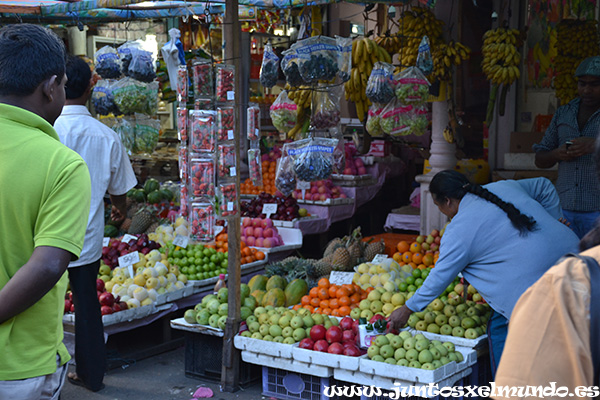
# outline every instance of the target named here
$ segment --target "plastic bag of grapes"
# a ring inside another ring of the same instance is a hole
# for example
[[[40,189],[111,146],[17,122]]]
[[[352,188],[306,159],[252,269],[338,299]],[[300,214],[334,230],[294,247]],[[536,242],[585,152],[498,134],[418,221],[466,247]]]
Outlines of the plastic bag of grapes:
[[[270,42],[267,42],[264,47],[263,58],[259,76],[261,85],[267,88],[271,88],[277,84],[279,73],[278,64],[279,66],[279,57],[275,53]]]

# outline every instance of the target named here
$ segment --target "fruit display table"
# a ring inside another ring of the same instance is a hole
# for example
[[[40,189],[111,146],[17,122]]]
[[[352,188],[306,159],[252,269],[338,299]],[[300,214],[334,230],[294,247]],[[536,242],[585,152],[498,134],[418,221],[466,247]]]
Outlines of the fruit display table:
[[[388,215],[384,227],[385,230],[391,230],[396,229],[403,230],[420,231],[420,208],[415,207],[409,205],[393,210]]]

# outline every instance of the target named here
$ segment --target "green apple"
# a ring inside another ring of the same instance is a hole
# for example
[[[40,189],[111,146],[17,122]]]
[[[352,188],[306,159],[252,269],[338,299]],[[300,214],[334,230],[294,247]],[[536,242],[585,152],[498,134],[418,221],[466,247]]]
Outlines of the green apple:
[[[252,333],[259,332],[260,328],[260,324],[257,322],[253,322],[249,324],[248,325],[248,330]]]
[[[278,336],[273,339],[273,342],[279,343],[283,343],[283,342],[285,338],[282,336]]]
[[[466,330],[467,329],[476,327],[475,322],[472,318],[468,317],[465,317],[465,318],[461,320],[461,327]]]
[[[448,323],[448,318],[447,316],[443,314],[440,314],[436,316],[434,321],[436,325],[440,326],[440,327]]]
[[[280,318],[278,322],[278,325],[283,328],[291,326],[290,325],[291,319],[289,316],[285,315]]]
[[[420,351],[418,357],[418,361],[423,364],[424,363],[429,363],[433,361],[433,356],[431,352],[429,350],[425,349]]]
[[[379,355],[379,350],[380,352],[379,346],[373,344],[368,348],[367,353],[368,357],[371,359],[372,359],[377,355]]]
[[[305,315],[303,318],[303,326],[307,328],[310,328],[315,325],[315,323],[311,315]]]
[[[394,356],[395,350],[391,345],[387,344],[384,344],[386,345],[380,346],[379,353],[382,356],[386,359],[391,358]]]
[[[456,311],[457,315],[459,313],[466,312],[468,308],[467,307],[465,304],[460,304],[456,306]]]
[[[437,324],[433,323],[434,324],[429,324],[427,327],[427,332],[438,334],[440,333],[440,328]]]
[[[420,321],[418,317],[414,314],[415,313],[411,314],[407,322],[409,327],[415,328],[417,323]]]
[[[280,326],[276,325],[271,325],[269,328],[269,334],[274,337],[281,336],[282,336],[282,329]]]
[[[266,324],[262,324],[259,329],[259,333],[263,336],[269,335],[269,333],[270,325]]]
[[[430,305],[431,308],[436,311],[441,311],[443,310],[445,305],[444,304],[440,299],[435,299]]]
[[[396,335],[393,335],[390,340],[390,344],[396,349],[404,348],[403,347],[403,340],[400,336]]]
[[[470,339],[476,339],[479,335],[475,328],[469,328],[465,330],[464,334],[465,338]]]
[[[457,351],[456,351],[452,354],[455,354],[457,358],[458,361],[456,362],[462,362],[464,359],[463,355],[461,355],[463,354]]]
[[[362,310],[360,316],[360,318],[364,318],[368,320],[370,320],[374,315],[374,314],[371,310],[367,309],[368,310]]]
[[[275,313],[273,313],[269,318],[268,323],[271,325],[278,325],[279,320],[281,317],[279,314]]]
[[[376,301],[372,301],[369,309],[375,314],[381,312],[383,308],[383,303],[379,300],[374,300]],[[371,293],[373,293],[372,291]]]
[[[430,311],[428,312],[426,312],[423,319],[427,324],[430,324],[434,322],[436,317],[435,313],[434,313]]]
[[[432,362],[433,368],[434,369],[436,369],[444,365],[443,364],[440,360],[435,360]]]
[[[389,345],[390,341],[389,340],[386,336],[382,335],[378,335],[375,340],[375,344],[381,348],[381,347],[385,345]],[[383,356],[386,358],[388,357]]]
[[[478,311],[477,308],[473,307],[469,307],[466,312],[469,317],[470,315],[470,317],[478,315]]]
[[[251,338],[256,339],[262,340],[263,339],[263,335],[262,335],[258,332],[254,332],[253,334],[252,332]]]
[[[339,324],[340,320],[335,317],[331,316],[330,318],[329,316],[329,319],[333,326],[339,326]]]
[[[306,332],[304,328],[299,328],[301,327],[294,329],[292,336],[295,341],[298,342],[305,338],[306,338]]]
[[[252,315],[251,315],[247,318],[246,319],[246,323],[249,324],[253,322],[258,322],[258,318],[256,316]]]
[[[448,353],[454,352],[455,350],[455,345],[451,342],[445,342],[441,344],[448,350]]]
[[[452,315],[448,320],[448,324],[452,327],[456,327],[460,326],[461,321],[459,317],[455,315]]]
[[[282,329],[281,334],[284,338],[292,337],[294,330],[291,326],[287,326]]]
[[[405,298],[404,294],[400,293],[396,293],[392,295],[391,301],[392,305],[397,306],[401,306],[405,304]]]
[[[286,337],[285,339],[284,337],[283,343],[286,344],[294,344],[296,342],[294,338],[292,337]]]
[[[254,309],[254,315],[258,317],[261,314],[263,314],[267,312],[267,310],[263,307],[258,307]]]
[[[302,317],[300,316],[294,316],[290,321],[290,325],[293,329],[302,328],[304,327],[304,321]]]
[[[405,357],[409,362],[412,361],[418,360],[419,353],[420,352],[415,349],[413,348],[414,349],[407,350],[405,356]]]
[[[395,350],[394,354],[394,358],[397,360],[399,360],[405,358],[406,354],[406,350],[403,348],[399,348]]]
[[[223,315],[225,316],[220,316],[218,320],[217,325],[219,329],[224,330],[226,325],[227,319],[227,315]]]
[[[195,324],[197,323],[196,318],[197,311],[196,311],[193,309],[189,309],[185,311],[184,316],[184,320],[189,324]]]
[[[258,318],[258,322],[261,324],[269,324],[270,317],[269,316],[267,313],[261,313],[263,314],[259,314]]]
[[[240,309],[240,318],[247,321],[247,318],[250,317],[252,312],[250,308],[243,306]]]
[[[442,356],[439,361],[444,365],[448,364],[450,361],[450,359],[446,356]]]
[[[360,318],[360,314],[362,310],[358,307],[355,307],[355,308],[351,310],[350,315],[351,318],[355,319],[355,320]]]
[[[312,318],[314,323],[314,325],[323,325],[324,321],[324,316],[321,314],[312,314]]]
[[[311,328],[307,327],[305,329],[306,337],[310,337],[310,332]]]
[[[250,338],[252,334],[247,330],[245,332],[244,330],[241,334],[241,336]]]
[[[428,339],[420,339],[422,340],[417,340],[414,347],[419,352],[423,350],[428,349],[430,342]]]
[[[405,340],[412,337],[412,334],[408,331],[401,331],[399,334],[400,337],[404,340]]]
[[[451,352],[453,353],[449,353],[447,357],[451,362],[454,361],[454,362],[458,362],[458,357],[457,357],[455,352]]]
[[[385,359],[384,362],[392,365],[396,365],[396,360],[392,357]]]
[[[434,346],[428,351],[430,351],[432,355],[434,360],[439,360],[441,357],[441,352]]]
[[[452,333],[452,326],[448,324],[447,324],[440,326],[440,334],[445,335],[451,335]]]
[[[203,310],[199,311],[196,315],[196,322],[199,324],[203,325],[207,325],[209,322],[210,316],[211,316],[208,310]]]
[[[368,310],[370,309],[371,301],[367,299],[363,299],[359,304],[359,307],[357,307],[361,310]]]
[[[385,359],[380,355],[379,354],[375,355],[372,359],[374,361],[381,362],[385,362]]]
[[[403,348],[408,351],[409,350],[414,349],[417,342],[417,341],[414,337],[410,337],[406,339],[405,339],[403,344]]]
[[[444,306],[443,311],[444,315],[445,315],[448,317],[450,317],[456,314],[456,308],[453,306],[449,304]]]
[[[432,363],[428,362],[422,364],[421,369],[428,370],[433,370],[435,369]]]
[[[324,325],[325,329],[329,329],[333,325],[331,321],[332,320],[326,319],[323,324],[323,327]]]
[[[228,304],[226,303],[222,303],[224,304],[220,304],[218,308],[218,314],[221,316],[227,316],[228,314]]]
[[[409,361],[403,358],[404,359],[401,359],[397,360],[396,366],[397,365],[407,367],[408,367],[409,363]]]
[[[272,341],[275,339],[270,335],[263,335],[263,340],[268,341]]]
[[[218,314],[215,314],[211,315],[208,322],[211,327],[218,328],[218,321],[220,317]]]
[[[420,369],[422,365],[419,361],[415,360],[414,361],[410,361],[408,366],[412,368],[416,368]]]
[[[447,356],[448,352],[448,349],[441,344],[437,344],[439,345],[435,345],[435,349],[440,352],[441,357]]]
[[[477,332],[478,336],[479,336],[483,335],[486,331],[480,326],[476,327],[475,329]]]
[[[452,336],[459,337],[464,337],[464,330],[462,327],[458,326],[456,327],[454,327],[452,332]]]
[[[422,320],[421,320],[417,322],[415,326],[415,329],[422,331],[426,331],[427,329],[428,324],[426,321]]]

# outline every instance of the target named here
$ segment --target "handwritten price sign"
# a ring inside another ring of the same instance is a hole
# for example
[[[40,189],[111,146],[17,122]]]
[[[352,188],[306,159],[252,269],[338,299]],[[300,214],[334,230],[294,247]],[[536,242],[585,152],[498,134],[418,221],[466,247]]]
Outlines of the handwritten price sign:
[[[332,271],[330,274],[330,279],[329,277],[330,284],[341,285],[347,284],[351,284],[353,280],[354,274],[354,272],[350,272]]]
[[[277,204],[273,203],[268,203],[270,204],[264,204],[263,207],[262,211],[266,216],[268,219],[272,213],[273,214],[277,212]]]
[[[186,248],[188,245],[189,241],[189,237],[188,236],[184,236],[178,235],[174,238],[173,243],[173,245],[178,246],[182,248]]]
[[[371,262],[371,263],[376,264],[380,264],[385,261],[389,257],[385,254],[376,254]]]
[[[139,239],[137,237],[129,234],[125,234],[122,239],[121,241],[127,243],[131,240],[133,239],[135,240]]]
[[[104,237],[103,240],[103,247],[105,247],[109,246],[110,240],[110,238],[108,237]]]
[[[126,267],[135,264],[140,261],[139,254],[136,250],[135,252],[130,253],[125,255],[118,258],[119,266],[122,267]]]

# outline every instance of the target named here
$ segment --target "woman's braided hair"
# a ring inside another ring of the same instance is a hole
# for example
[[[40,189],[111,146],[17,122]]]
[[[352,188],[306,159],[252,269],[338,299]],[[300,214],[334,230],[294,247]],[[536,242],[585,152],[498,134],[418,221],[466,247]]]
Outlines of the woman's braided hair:
[[[505,212],[515,228],[518,229],[521,235],[534,230],[536,226],[536,221],[531,217],[521,213],[512,203],[505,202],[496,195],[479,185],[472,183],[462,174],[453,170],[445,170],[436,174],[432,180],[429,188],[432,195],[436,201],[440,201],[446,198],[455,199],[462,199],[466,193],[471,193],[479,197],[496,205]]]

